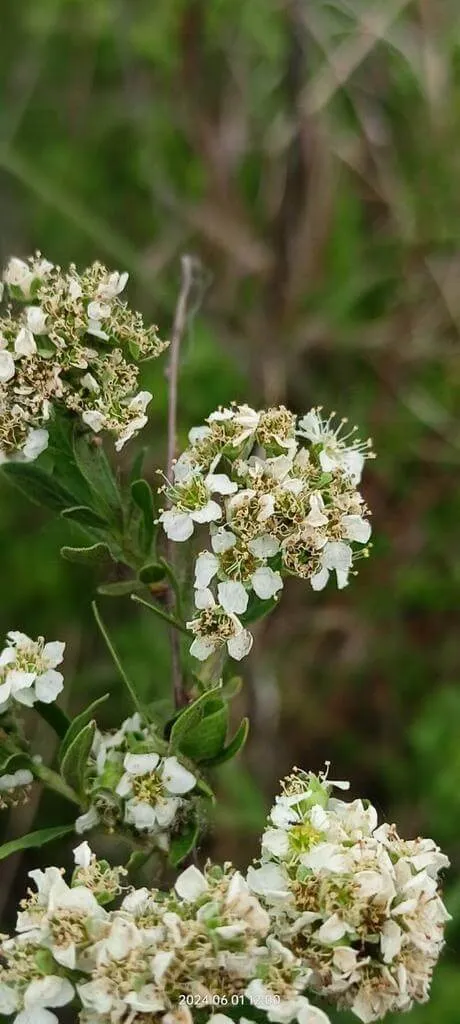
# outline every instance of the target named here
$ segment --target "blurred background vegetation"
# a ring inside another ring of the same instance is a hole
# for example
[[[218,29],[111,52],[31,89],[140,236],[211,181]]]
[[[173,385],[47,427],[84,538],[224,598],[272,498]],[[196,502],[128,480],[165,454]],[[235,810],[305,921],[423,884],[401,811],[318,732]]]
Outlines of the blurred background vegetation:
[[[3,0],[1,8],[0,259],[41,249],[53,262],[85,264],[96,258],[130,273],[130,299],[168,335],[178,288],[180,253],[199,254],[210,282],[184,345],[180,406],[181,439],[218,404],[234,399],[255,404],[284,402],[299,413],[314,404],[336,409],[372,437],[379,457],[367,470],[363,491],[374,513],[374,550],[347,591],[314,594],[298,580],[289,584],[279,610],[259,629],[251,659],[242,667],[246,682],[236,713],[250,710],[253,731],[244,755],[218,775],[221,801],[205,852],[244,865],[257,853],[257,836],[279,779],[294,763],[317,770],[330,757],[334,776],[351,779],[354,794],[370,796],[385,819],[398,821],[403,835],[431,834],[453,858],[445,895],[452,915],[460,908],[460,705],[458,643],[459,546],[460,380],[460,11],[457,0],[214,0]],[[98,579],[88,571],[58,560],[59,542],[72,543],[68,525],[42,512],[1,480],[2,590],[0,626],[67,640],[67,705],[71,713],[109,688],[113,694],[102,724],[110,728],[128,709],[88,609]],[[152,700],[168,693],[168,646],[154,619],[123,601],[100,600],[128,669]],[[430,1006],[413,1011],[413,1024],[459,1022],[460,980],[455,965],[460,937],[458,919],[452,923]],[[166,393],[163,358],[144,373],[155,395],[148,432],[150,470],[164,463]],[[5,838],[69,815],[69,808],[37,794],[31,804],[1,818]],[[8,925],[25,885],[25,872],[40,859],[35,852],[2,866],[2,914]],[[46,727],[32,723],[40,751],[51,759],[53,741]],[[41,860],[68,861],[69,847],[44,851]]]

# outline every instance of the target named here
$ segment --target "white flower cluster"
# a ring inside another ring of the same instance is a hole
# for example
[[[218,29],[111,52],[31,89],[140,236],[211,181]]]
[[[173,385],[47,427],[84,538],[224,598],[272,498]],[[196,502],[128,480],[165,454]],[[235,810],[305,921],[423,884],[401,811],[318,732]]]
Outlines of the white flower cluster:
[[[47,642],[41,637],[34,641],[19,631],[10,631],[7,636],[7,644],[0,654],[0,715],[16,703],[30,707],[37,701],[52,703],[63,689],[63,674],[55,669],[62,662],[65,648],[65,643],[59,641]]]
[[[378,825],[375,807],[358,799],[350,803],[331,796],[331,787],[348,788],[348,783],[331,782],[325,774],[317,776],[296,770],[284,782],[283,790],[271,812],[269,826],[263,836],[260,866],[249,868],[248,883],[270,912],[273,933],[300,958],[310,973],[308,988],[335,1003],[339,1009],[350,1008],[363,1024],[382,1018],[387,1012],[408,1010],[414,1002],[427,1001],[433,969],[443,944],[444,926],[449,917],[439,894],[438,872],[450,863],[431,839],[400,840],[394,825]]]
[[[0,1014],[15,1014],[13,1024],[57,1024],[53,1009],[75,1001],[81,1024],[143,1024],[148,1021],[166,1024],[191,1024],[193,1018],[189,1005],[205,1008],[235,996],[266,1010],[268,1020],[285,1024],[296,1019],[300,1024],[327,1024],[328,1018],[300,993],[306,981],[293,954],[268,937],[270,918],[241,875],[230,866],[207,868],[204,874],[191,866],[179,876],[171,893],[145,889],[128,891],[117,910],[108,911],[104,906],[121,892],[120,871],[96,861],[85,841],[75,850],[76,869],[70,886],[56,867],[29,873],[37,889],[22,902],[17,921],[17,934],[3,943],[0,973]]]
[[[152,394],[138,390],[138,360],[158,356],[165,346],[158,337],[155,327],[146,328],[140,313],[133,312],[119,297],[126,284],[128,275],[108,271],[101,263],[95,263],[80,274],[72,264],[66,273],[38,255],[27,262],[12,257],[3,274],[2,294],[4,287],[13,303],[0,320],[0,459],[34,460],[48,445],[47,425],[55,405],[79,415],[85,425],[97,433],[105,429],[114,435],[117,450],[147,422],[146,409]]]
[[[15,772],[0,774],[0,809],[5,809],[10,807],[14,807],[27,802],[30,794],[30,788],[34,778],[32,772],[26,768],[19,768]]]
[[[251,601],[277,599],[287,574],[308,579],[315,590],[322,590],[333,572],[339,588],[346,585],[358,554],[355,544],[367,545],[371,532],[366,505],[357,488],[366,456],[371,457],[370,442],[360,443],[353,431],[343,435],[344,420],[335,427],[333,415],[324,421],[320,409],[313,409],[299,420],[283,406],[258,412],[247,406],[236,406],[212,413],[204,425],[190,431],[189,446],[174,465],[174,480],[163,488],[172,506],[162,511],[160,520],[169,539],[180,542],[191,538],[196,524],[209,524],[212,550],[200,553],[195,567],[195,603],[199,614],[187,625],[195,637],[190,651],[201,661],[226,644],[230,655],[239,660],[250,651],[252,637],[241,621],[241,616],[251,615]]]
[[[116,732],[96,733],[88,774],[87,790],[89,809],[76,820],[76,831],[81,834],[100,824],[110,828],[121,823],[139,833],[148,833],[161,849],[168,850],[171,834],[179,832],[185,827],[195,806],[195,790],[197,778],[176,756],[160,756],[156,749],[159,741],[150,727],[142,722],[140,715],[136,714],[125,720]]]

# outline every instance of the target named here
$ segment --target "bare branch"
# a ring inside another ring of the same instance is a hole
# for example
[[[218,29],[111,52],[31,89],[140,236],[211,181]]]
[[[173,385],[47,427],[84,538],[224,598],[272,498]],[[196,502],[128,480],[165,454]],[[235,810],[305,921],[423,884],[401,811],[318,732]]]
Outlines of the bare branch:
[[[166,476],[171,480],[176,452],[177,434],[177,405],[181,342],[186,328],[188,319],[195,261],[192,256],[186,254],[181,257],[181,286],[175,312],[171,339],[169,364],[167,373],[168,379],[168,430]],[[181,668],[179,634],[173,625],[170,630],[171,664],[174,699],[177,709],[186,703]],[[168,561],[174,571],[175,555],[175,544],[168,539],[167,546]],[[168,589],[168,608],[172,613],[175,608],[175,601],[172,587]]]

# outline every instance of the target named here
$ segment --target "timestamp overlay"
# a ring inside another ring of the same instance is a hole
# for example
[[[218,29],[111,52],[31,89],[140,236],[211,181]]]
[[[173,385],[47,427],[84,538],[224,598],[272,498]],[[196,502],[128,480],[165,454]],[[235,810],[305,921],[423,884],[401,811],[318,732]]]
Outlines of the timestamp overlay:
[[[179,996],[179,1004],[197,1008],[214,1007],[226,1007],[242,1005],[247,1001],[243,993],[216,994],[186,994],[184,993]],[[257,1009],[268,1009],[271,1007],[280,1005],[280,996],[275,994],[268,994],[264,1000],[258,1000]]]

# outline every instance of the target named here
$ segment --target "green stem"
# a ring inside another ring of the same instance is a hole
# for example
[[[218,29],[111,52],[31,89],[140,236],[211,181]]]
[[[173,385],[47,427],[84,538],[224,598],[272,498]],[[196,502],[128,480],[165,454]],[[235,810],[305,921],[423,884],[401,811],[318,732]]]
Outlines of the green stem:
[[[81,807],[81,802],[77,794],[56,772],[42,764],[33,762],[32,768],[34,775],[40,779],[47,787],[65,798],[79,807]]]
[[[135,594],[131,594],[131,600],[146,607],[147,608],[168,624],[186,635],[190,635],[189,631],[186,626],[173,616],[172,616],[167,613],[157,605],[152,604]]]
[[[97,624],[114,663],[129,693],[136,710],[143,716],[144,710],[139,700],[138,696],[121,663],[117,653],[114,647],[98,610],[96,603],[92,601],[92,608]]]

